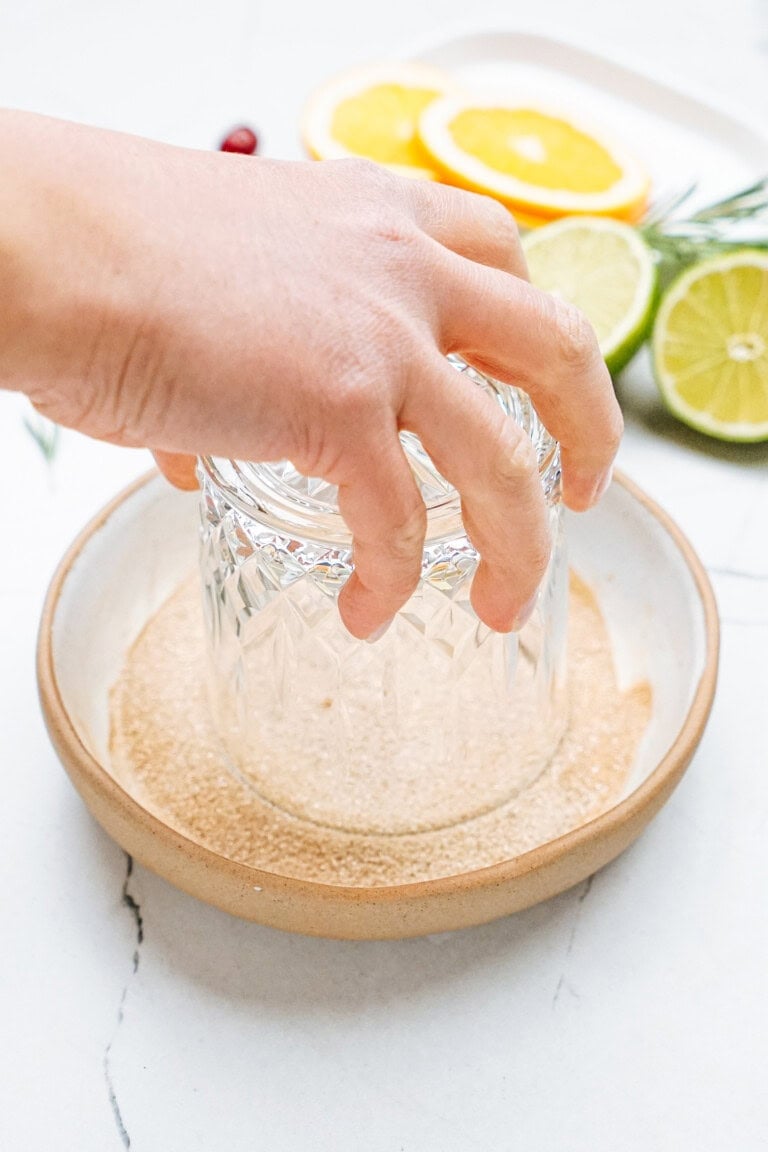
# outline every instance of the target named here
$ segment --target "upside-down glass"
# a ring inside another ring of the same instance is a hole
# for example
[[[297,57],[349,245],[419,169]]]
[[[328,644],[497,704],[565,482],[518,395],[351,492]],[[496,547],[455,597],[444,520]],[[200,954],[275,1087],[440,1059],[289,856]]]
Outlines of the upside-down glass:
[[[475,617],[468,595],[478,557],[463,529],[458,495],[435,470],[415,435],[400,436],[429,513],[420,584],[380,641],[371,644],[351,638],[338,617],[336,596],[352,570],[349,533],[337,509],[335,490],[322,481],[302,477],[288,462],[260,464],[205,457],[198,468],[202,487],[201,565],[209,658],[210,702],[230,767],[266,800],[304,820],[362,833],[404,834],[457,824],[505,803],[526,788],[547,767],[566,726],[565,651],[568,594],[567,568],[559,502],[559,452],[524,393],[489,379],[452,356],[467,385],[483,387],[529,435],[536,451],[552,537],[552,558],[532,617],[519,634],[495,634]]]

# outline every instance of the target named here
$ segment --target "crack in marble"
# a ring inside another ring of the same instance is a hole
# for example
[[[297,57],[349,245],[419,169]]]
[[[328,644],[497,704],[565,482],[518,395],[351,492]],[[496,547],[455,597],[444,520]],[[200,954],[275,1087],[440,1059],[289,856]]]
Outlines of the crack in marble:
[[[710,566],[708,570],[711,575],[738,578],[758,582],[763,582],[768,581],[768,572],[756,572],[743,570],[724,566]]]
[[[572,951],[582,912],[582,906],[589,895],[595,879],[596,873],[592,873],[585,881],[579,894],[576,909],[566,950],[564,960],[568,958]],[[565,969],[561,973],[553,995],[551,1007],[554,1010],[564,988],[568,990],[575,999],[580,1000],[580,995],[574,987],[566,982]]]
[[[124,1121],[117,1097],[111,1070],[111,1053],[124,1017],[125,1005],[130,984],[138,971],[140,959],[140,950],[144,937],[144,931],[141,907],[129,889],[129,885],[133,870],[133,857],[126,852],[126,870],[121,891],[121,905],[128,909],[134,922],[136,931],[131,973],[122,990],[115,1025],[110,1039],[104,1051],[103,1066],[109,1101],[118,1134],[125,1149],[131,1149],[131,1139]]]

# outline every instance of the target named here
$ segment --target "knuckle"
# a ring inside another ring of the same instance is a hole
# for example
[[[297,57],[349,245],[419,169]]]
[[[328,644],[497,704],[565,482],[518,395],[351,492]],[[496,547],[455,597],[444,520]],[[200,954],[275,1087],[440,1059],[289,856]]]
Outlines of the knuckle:
[[[345,177],[359,183],[368,183],[380,186],[388,185],[388,180],[393,174],[374,161],[363,157],[346,157],[328,162],[334,165],[336,170],[343,173]]]
[[[301,474],[311,477],[320,476],[333,483],[341,465],[342,453],[337,444],[326,436],[321,429],[308,428],[302,421],[291,434],[291,460]]]
[[[380,419],[383,399],[375,378],[365,370],[361,352],[353,363],[350,371],[340,372],[330,402],[332,425],[340,429],[353,429],[360,433],[375,426]]]
[[[359,157],[350,157],[328,162],[335,165],[345,183],[361,201],[389,203],[403,202],[403,194],[407,180],[372,160]]]
[[[486,217],[502,235],[517,243],[519,232],[517,224],[511,212],[499,201],[489,195],[481,195],[479,198],[482,204]]]
[[[624,422],[623,415],[618,403],[612,396],[611,413],[609,419],[608,442],[614,453],[618,448],[624,432]]]
[[[537,465],[535,453],[529,439],[509,420],[505,420],[500,425],[491,462],[491,482],[494,487],[502,489],[514,488],[519,489],[521,485],[528,483],[535,476]]]
[[[622,416],[617,404],[612,407],[612,413],[607,422],[605,431],[601,437],[601,441],[604,447],[606,456],[612,460],[618,451],[622,438],[624,430],[624,424]]]
[[[393,558],[400,563],[404,563],[419,566],[426,529],[426,509],[421,501],[406,512],[404,516],[392,530],[389,539],[389,551]]]
[[[426,529],[426,510],[421,502],[393,518],[391,522],[379,521],[376,532],[370,537],[356,535],[353,547],[356,565],[361,565],[360,573],[367,586],[373,588],[374,582],[386,591],[387,597],[405,602],[417,585],[421,569],[424,536]]]
[[[555,302],[554,329],[558,351],[562,362],[567,368],[579,372],[585,371],[602,360],[594,331],[583,312],[575,306],[561,302]]]

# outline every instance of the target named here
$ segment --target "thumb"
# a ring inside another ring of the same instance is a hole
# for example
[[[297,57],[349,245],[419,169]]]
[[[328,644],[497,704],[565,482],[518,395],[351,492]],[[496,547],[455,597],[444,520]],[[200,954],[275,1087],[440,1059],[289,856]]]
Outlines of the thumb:
[[[196,475],[196,457],[192,455],[153,450],[153,455],[160,471],[173,486],[186,491],[192,491],[199,487]]]

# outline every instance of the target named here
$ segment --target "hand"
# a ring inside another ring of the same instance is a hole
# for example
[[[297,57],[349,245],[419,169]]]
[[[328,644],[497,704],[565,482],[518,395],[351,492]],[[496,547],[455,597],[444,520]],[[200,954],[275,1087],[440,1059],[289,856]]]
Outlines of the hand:
[[[623,424],[593,332],[579,312],[531,287],[513,218],[496,201],[452,188],[402,179],[366,162],[282,162],[182,150],[130,137],[24,116],[26,169],[44,204],[23,230],[26,276],[12,336],[0,361],[4,386],[25,387],[37,409],[60,422],[116,444],[149,446],[172,483],[193,486],[193,453],[261,460],[290,458],[301,472],[338,484],[340,509],[353,535],[355,571],[340,596],[340,612],[351,634],[367,637],[392,617],[417,585],[426,513],[397,437],[400,428],[417,432],[436,465],[461,494],[464,523],[481,556],[472,591],[473,607],[486,624],[503,632],[520,625],[550,555],[545,510],[531,445],[493,401],[461,378],[444,358],[450,351],[530,394],[546,426],[562,445],[563,499],[572,509],[588,509],[606,486]]]

